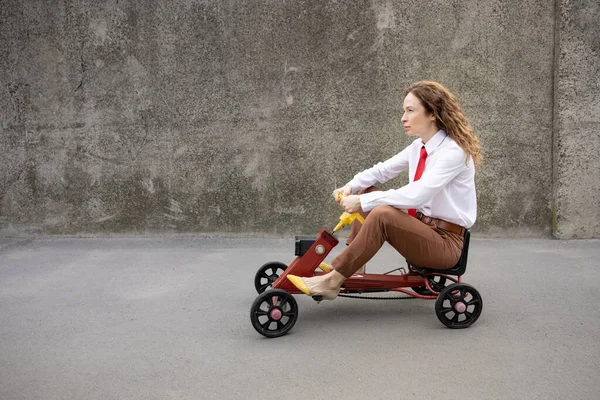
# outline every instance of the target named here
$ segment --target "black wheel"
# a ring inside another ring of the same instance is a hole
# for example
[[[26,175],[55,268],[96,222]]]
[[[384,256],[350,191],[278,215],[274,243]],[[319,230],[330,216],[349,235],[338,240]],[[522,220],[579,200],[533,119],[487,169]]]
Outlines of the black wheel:
[[[273,282],[275,282],[283,272],[287,269],[287,265],[280,262],[269,262],[260,267],[255,276],[254,284],[256,291],[260,294],[271,288]]]
[[[298,306],[293,296],[283,290],[273,289],[261,294],[256,298],[251,307],[250,314],[251,321],[253,326],[257,332],[269,338],[279,337],[285,335],[294,325],[297,319],[298,313]]]
[[[442,276],[426,276],[432,289],[439,293],[444,289],[446,282],[446,278]],[[419,286],[417,287],[412,287],[412,290],[421,295],[428,296],[434,296],[437,294],[432,292],[425,286]]]
[[[448,286],[441,291],[435,303],[435,309],[438,319],[445,325],[450,328],[457,329],[466,328],[473,324],[479,317],[482,311],[483,305],[482,299],[478,291],[470,285],[463,283],[455,283]]]

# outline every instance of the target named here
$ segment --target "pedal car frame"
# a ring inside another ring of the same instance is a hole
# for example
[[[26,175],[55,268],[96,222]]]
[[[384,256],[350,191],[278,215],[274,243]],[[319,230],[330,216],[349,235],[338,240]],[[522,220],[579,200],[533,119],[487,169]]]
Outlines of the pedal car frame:
[[[383,274],[357,273],[345,280],[339,295],[387,292],[399,292],[409,296],[401,298],[416,298],[428,300],[436,300],[436,314],[442,323],[450,328],[465,328],[473,324],[481,314],[483,303],[480,295],[474,287],[461,282],[461,277],[466,270],[470,233],[466,229],[461,257],[455,267],[445,270],[427,269],[416,266],[407,260],[408,272],[400,267]],[[287,279],[288,274],[304,277],[311,277],[325,273],[316,270],[339,241],[329,230],[323,227],[315,237],[305,236],[295,236],[295,258],[288,266],[278,262],[271,262],[264,265],[257,271],[255,278],[255,288],[259,294],[253,303],[251,309],[251,321],[256,331],[267,337],[278,337],[288,333],[298,318],[298,306],[292,295],[304,294]],[[312,296],[315,300],[320,301],[320,296]],[[403,271],[399,274],[391,274],[396,271]],[[453,282],[445,287],[446,281]]]

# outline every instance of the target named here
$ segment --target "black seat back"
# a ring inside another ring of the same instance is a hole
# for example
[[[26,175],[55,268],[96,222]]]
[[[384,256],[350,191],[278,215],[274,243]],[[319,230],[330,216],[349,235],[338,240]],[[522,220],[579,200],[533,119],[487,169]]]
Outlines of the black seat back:
[[[407,261],[413,269],[424,275],[433,273],[451,275],[455,275],[460,276],[464,274],[466,270],[468,256],[468,252],[470,239],[470,230],[466,229],[464,234],[463,241],[463,246],[460,257],[456,265],[449,269],[443,270],[426,268],[422,268],[415,265]]]
[[[456,270],[456,273],[452,272],[451,274],[459,275],[459,276],[464,274],[466,270],[468,256],[468,252],[470,239],[470,230],[466,229],[464,236],[463,247],[460,258],[456,266],[451,269],[452,271]]]

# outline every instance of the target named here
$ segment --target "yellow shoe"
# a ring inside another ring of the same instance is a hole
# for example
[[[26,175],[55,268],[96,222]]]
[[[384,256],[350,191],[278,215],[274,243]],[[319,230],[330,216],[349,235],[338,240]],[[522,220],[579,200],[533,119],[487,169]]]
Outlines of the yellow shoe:
[[[341,288],[327,290],[323,292],[319,293],[311,293],[301,277],[293,275],[287,275],[288,280],[298,289],[307,295],[313,297],[321,297],[322,300],[332,300],[336,298]]]
[[[304,293],[309,296],[311,296],[311,294],[308,288],[304,283],[301,277],[300,277],[293,275],[287,275],[288,280],[298,289],[302,291]]]
[[[332,267],[328,264],[325,262],[321,262],[318,268],[322,270],[323,272],[328,273],[332,271]]]

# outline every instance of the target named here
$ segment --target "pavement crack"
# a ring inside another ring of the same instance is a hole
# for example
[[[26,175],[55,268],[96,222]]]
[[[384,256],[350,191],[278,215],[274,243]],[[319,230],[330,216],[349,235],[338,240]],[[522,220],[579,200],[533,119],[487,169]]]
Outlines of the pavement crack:
[[[81,78],[79,83],[75,90],[76,93],[83,85],[87,69],[82,56],[80,60],[81,74]]]

